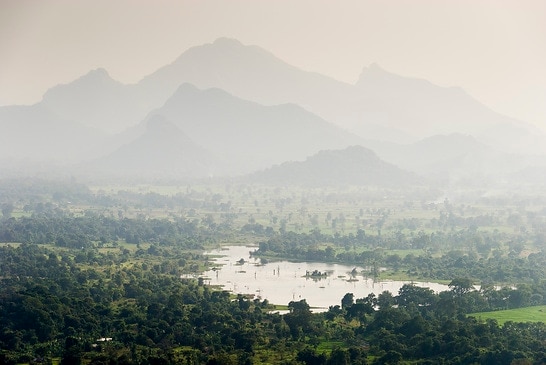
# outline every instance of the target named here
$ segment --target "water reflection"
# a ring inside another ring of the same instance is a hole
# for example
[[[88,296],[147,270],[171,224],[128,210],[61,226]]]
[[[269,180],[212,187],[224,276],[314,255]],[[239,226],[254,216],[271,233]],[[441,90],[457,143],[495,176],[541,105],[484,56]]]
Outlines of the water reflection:
[[[239,246],[228,246],[204,253],[211,256],[211,262],[217,267],[204,273],[205,283],[211,285],[216,285],[237,294],[249,294],[276,304],[287,304],[291,301],[306,299],[307,303],[316,311],[327,310],[330,305],[340,305],[341,299],[348,292],[353,293],[355,298],[362,298],[373,292],[376,296],[386,290],[396,296],[403,284],[411,283],[404,281],[376,281],[361,274],[364,268],[345,265],[310,262],[294,262],[284,261],[261,264],[260,260],[250,256],[250,251],[254,251],[257,247]],[[423,282],[412,282],[417,285],[430,288],[436,292],[448,290],[447,285]]]

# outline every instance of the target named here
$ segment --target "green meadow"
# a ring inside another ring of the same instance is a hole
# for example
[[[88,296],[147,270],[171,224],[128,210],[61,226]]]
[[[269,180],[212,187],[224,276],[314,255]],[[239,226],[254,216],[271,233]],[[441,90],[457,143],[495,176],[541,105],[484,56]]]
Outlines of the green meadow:
[[[489,319],[494,319],[501,325],[509,321],[516,322],[542,322],[546,323],[546,304],[541,306],[536,306],[514,309],[497,311],[473,313],[468,315],[474,317],[484,320]]]

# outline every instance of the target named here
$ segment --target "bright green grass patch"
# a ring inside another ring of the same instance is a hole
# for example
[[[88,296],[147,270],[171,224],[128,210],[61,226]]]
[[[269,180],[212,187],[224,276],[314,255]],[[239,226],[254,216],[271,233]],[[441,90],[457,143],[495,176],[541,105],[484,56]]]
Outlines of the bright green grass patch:
[[[381,280],[389,280],[408,281],[415,280],[417,281],[421,278],[417,278],[408,274],[404,271],[400,271],[400,270],[396,271],[388,270],[387,271],[381,272],[379,276],[380,281]]]
[[[489,319],[495,319],[501,325],[508,321],[519,322],[542,322],[546,323],[546,304],[541,306],[535,306],[516,309],[498,311],[486,312],[473,313],[468,315],[484,320]]]
[[[397,255],[401,257],[401,258],[405,258],[407,255],[411,254],[415,256],[419,256],[424,254],[424,251],[421,249],[395,249],[391,250],[385,250],[386,255]]]
[[[323,353],[330,354],[334,348],[345,348],[347,347],[345,343],[341,341],[325,341],[320,343],[317,347],[316,352],[319,353]]]
[[[0,247],[5,247],[9,246],[15,248],[21,245],[21,243],[12,242],[8,242],[4,243],[0,242]]]

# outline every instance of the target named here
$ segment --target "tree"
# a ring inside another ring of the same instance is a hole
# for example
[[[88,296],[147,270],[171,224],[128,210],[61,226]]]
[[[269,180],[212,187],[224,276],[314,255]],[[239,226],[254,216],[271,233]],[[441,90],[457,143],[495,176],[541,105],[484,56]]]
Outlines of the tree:
[[[297,360],[309,365],[313,364],[314,365],[321,365],[326,364],[326,356],[323,354],[319,354],[321,355],[316,354],[315,350],[309,347],[307,347],[297,353]]]
[[[402,354],[396,351],[392,350],[389,350],[385,355],[380,358],[379,357],[378,363],[381,364],[399,364],[402,360],[403,359]]]
[[[295,339],[299,338],[303,332],[311,330],[311,322],[312,314],[310,308],[305,299],[302,300],[297,302],[291,301],[288,306],[290,312],[283,317],[290,330],[292,337]]]
[[[363,301],[357,301],[357,302],[346,309],[348,318],[355,318],[359,320],[364,320],[366,314],[372,314],[374,311],[372,305]]]
[[[346,309],[354,304],[354,294],[352,293],[346,293],[342,299],[341,301],[341,305],[342,309]]]
[[[472,280],[468,278],[455,278],[448,285],[456,296],[461,296],[475,289]]]
[[[420,287],[413,284],[404,284],[400,289],[397,301],[400,306],[407,306],[413,304],[419,307],[425,307],[429,306],[434,303],[437,299],[432,289]]]
[[[377,305],[378,305],[380,309],[388,308],[395,304],[395,299],[389,291],[384,291],[378,295],[377,300]]]
[[[65,347],[63,357],[61,361],[61,365],[80,365],[82,361],[81,357],[82,349],[79,339],[72,336],[68,336],[65,341]]]
[[[345,350],[338,347],[337,347],[332,350],[332,351],[328,360],[327,364],[330,365],[346,365],[350,363],[350,358],[349,353]]]
[[[3,217],[7,219],[11,217],[12,214],[14,209],[14,205],[11,203],[3,203],[1,207]]]

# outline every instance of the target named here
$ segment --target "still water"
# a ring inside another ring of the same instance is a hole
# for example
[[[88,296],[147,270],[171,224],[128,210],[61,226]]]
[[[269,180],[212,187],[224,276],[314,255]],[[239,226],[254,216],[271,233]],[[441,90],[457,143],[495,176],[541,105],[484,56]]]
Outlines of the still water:
[[[298,301],[304,298],[315,311],[327,310],[330,305],[341,305],[341,300],[346,293],[353,293],[355,298],[362,298],[371,293],[377,295],[387,290],[396,296],[400,288],[410,281],[375,281],[362,275],[363,267],[311,262],[298,262],[280,261],[261,264],[259,259],[250,257],[250,251],[254,251],[258,247],[238,246],[226,246],[221,249],[213,250],[204,253],[211,256],[211,261],[216,269],[204,272],[205,283],[209,285],[216,285],[237,294],[251,294],[261,299],[267,299],[270,303],[279,304],[287,304],[291,301]],[[429,288],[437,292],[449,290],[448,286],[443,284],[423,282],[412,282],[416,285]],[[306,275],[316,270],[327,275],[317,276]],[[358,272],[356,276],[352,276],[351,272]]]

